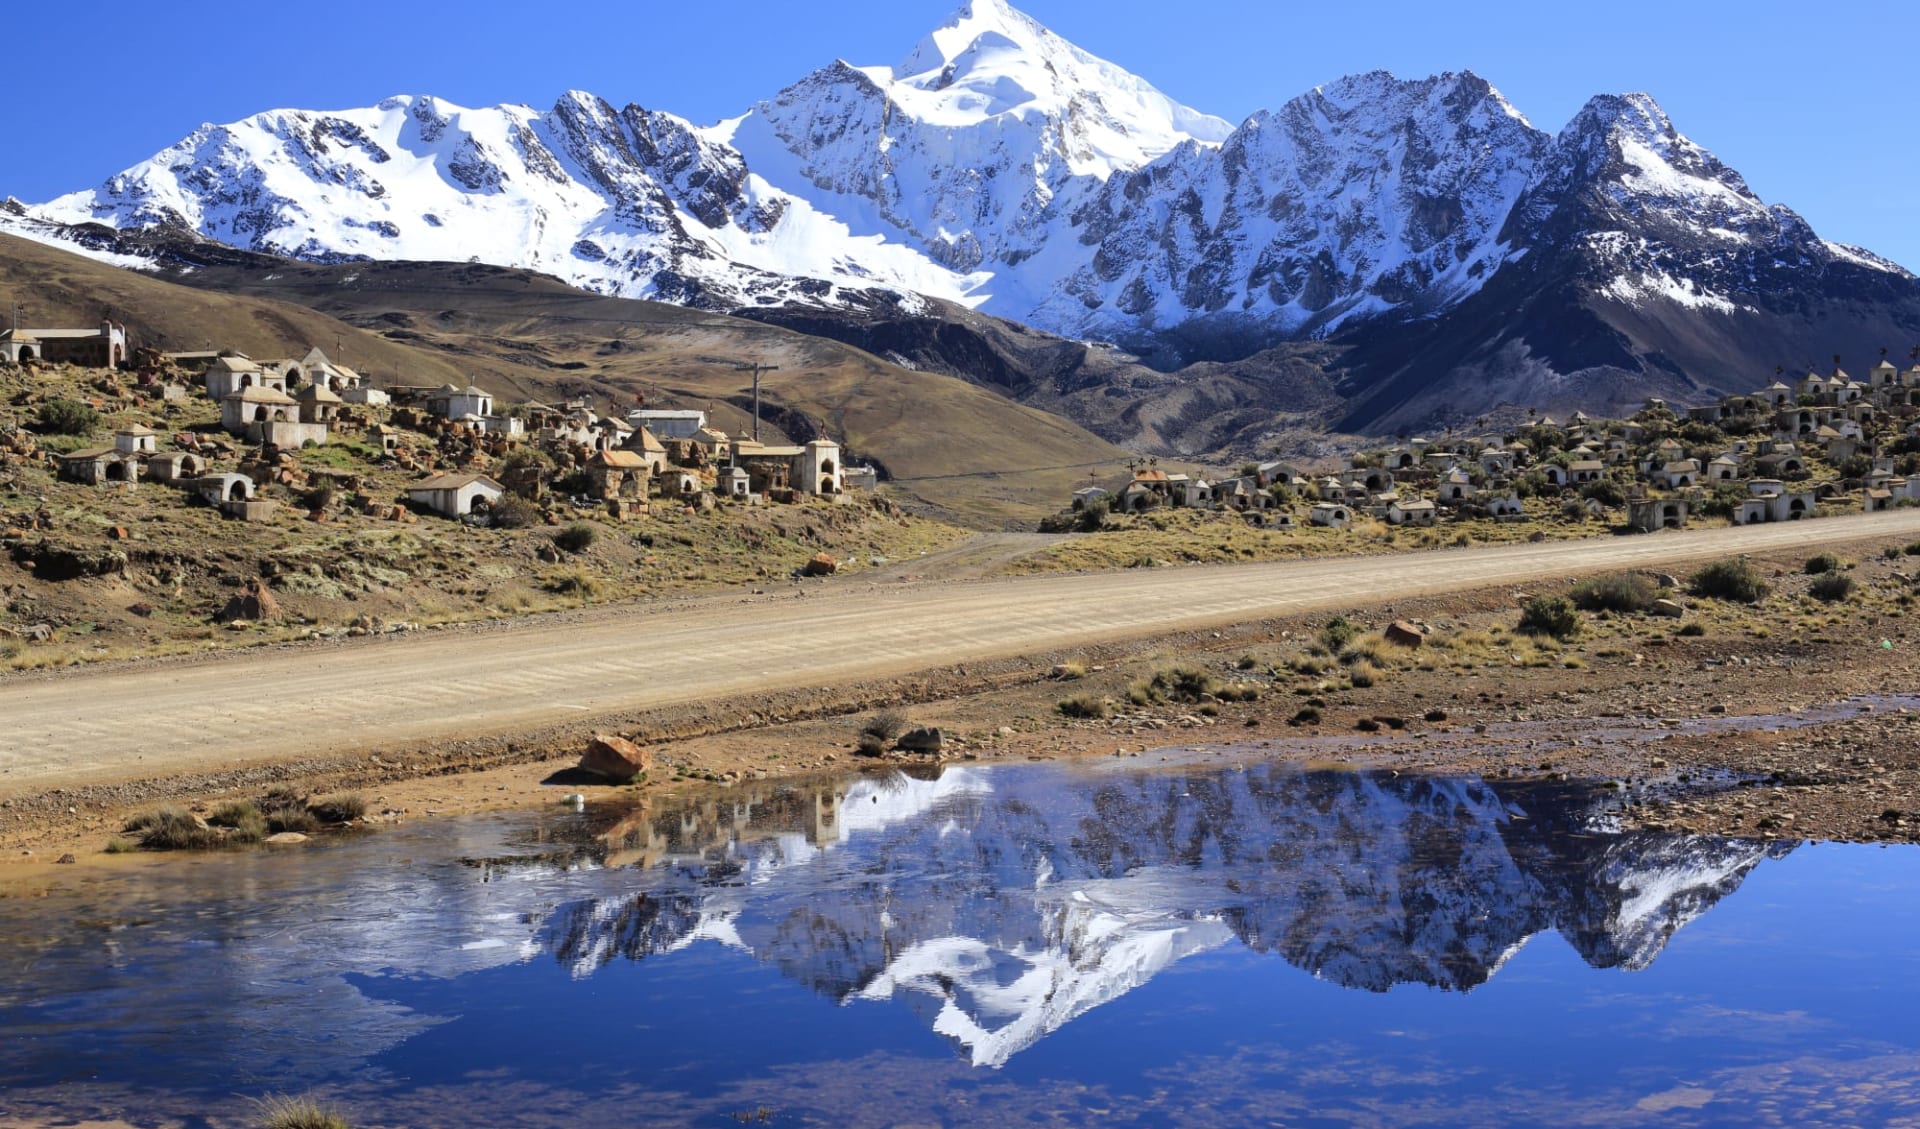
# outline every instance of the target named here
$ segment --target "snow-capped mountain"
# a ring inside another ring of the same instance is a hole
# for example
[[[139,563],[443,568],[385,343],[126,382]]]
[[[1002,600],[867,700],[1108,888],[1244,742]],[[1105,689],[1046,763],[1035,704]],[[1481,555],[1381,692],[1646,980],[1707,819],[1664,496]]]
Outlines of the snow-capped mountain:
[[[1617,832],[1589,789],[1509,790],[1479,780],[1263,767],[1084,774],[1056,768],[949,769],[936,779],[876,778],[775,803],[734,802],[711,816],[666,811],[642,826],[617,829],[607,861],[637,861],[626,849],[646,839],[656,868],[634,873],[639,892],[565,903],[538,928],[529,947],[588,977],[618,958],[636,961],[705,941],[736,947],[838,1002],[904,1004],[978,1065],[997,1066],[1088,1011],[1118,999],[1185,957],[1237,942],[1343,986],[1382,993],[1405,983],[1465,991],[1481,985],[1537,933],[1556,929],[1594,967],[1646,968],[1678,930],[1735,889],[1755,865],[1785,849],[1764,842]]]
[[[1436,310],[1477,289],[1512,249],[1495,237],[1532,177],[1549,140],[1479,76],[1449,74],[1411,83],[1377,72],[1342,80],[1248,119],[1216,150],[1192,145],[1107,184],[1096,202],[1083,211],[1082,239],[1096,242],[1092,260],[1069,276],[1041,309],[1036,321],[1102,337],[1179,327],[1197,319],[1253,321],[1294,336],[1328,332],[1348,320],[1396,311],[1418,313]]]
[[[1279,342],[1336,336],[1359,347],[1339,381],[1353,428],[1386,428],[1445,411],[1468,415],[1506,401],[1610,407],[1635,396],[1745,389],[1720,370],[1828,354],[1854,336],[1885,346],[1920,317],[1920,280],[1869,252],[1824,241],[1791,209],[1762,202],[1736,172],[1680,133],[1648,95],[1595,97],[1557,136],[1533,126],[1484,79],[1469,72],[1409,80],[1378,72],[1341,79],[1233,125],[1181,105],[1132,73],[1082,51],[1000,0],[972,0],[891,67],[836,62],[713,126],[573,91],[542,112],[522,105],[467,110],[428,96],[400,96],[357,111],[276,110],[195,133],[101,185],[27,210],[32,221],[179,232],[258,251],[311,259],[471,260],[544,271],[595,291],[724,309],[790,307],[930,316],[926,296],[1070,337],[1116,340],[1163,368],[1245,358]]]

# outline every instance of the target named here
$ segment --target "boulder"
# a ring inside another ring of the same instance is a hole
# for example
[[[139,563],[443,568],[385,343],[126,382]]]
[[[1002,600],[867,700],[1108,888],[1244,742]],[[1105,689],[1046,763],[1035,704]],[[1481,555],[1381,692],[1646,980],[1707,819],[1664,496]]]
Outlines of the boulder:
[[[1398,646],[1417,649],[1423,645],[1426,635],[1425,629],[1407,621],[1394,621],[1386,627],[1383,634],[1387,641]]]
[[[594,735],[578,766],[582,770],[618,783],[627,783],[648,770],[651,762],[650,754],[631,742],[614,735]]]
[[[1681,603],[1668,599],[1657,599],[1649,607],[1649,614],[1656,617],[1677,618],[1684,618],[1685,610]]]
[[[216,622],[227,623],[242,621],[258,623],[276,620],[282,616],[282,608],[263,579],[256,578],[246,583],[215,618]]]
[[[899,737],[895,746],[902,751],[914,753],[937,754],[944,749],[944,738],[941,730],[936,727],[924,727],[911,730]]]
[[[822,551],[809,559],[803,567],[804,574],[810,576],[829,576],[837,572],[838,562],[831,554]]]

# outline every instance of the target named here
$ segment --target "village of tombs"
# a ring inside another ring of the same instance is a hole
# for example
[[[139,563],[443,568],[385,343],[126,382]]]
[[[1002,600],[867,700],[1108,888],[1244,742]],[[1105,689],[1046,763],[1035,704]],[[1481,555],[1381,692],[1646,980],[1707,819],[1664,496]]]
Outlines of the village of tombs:
[[[156,351],[109,320],[94,329],[14,328],[0,335],[0,531],[6,562],[0,656],[16,675],[269,644],[302,645],[703,593],[942,579],[938,563],[994,537],[926,516],[826,433],[761,442],[757,410],[740,434],[727,434],[699,404],[504,401],[472,383],[409,384],[399,372],[370,377],[315,346],[276,360],[230,350]],[[1221,470],[1143,458],[1092,470],[1057,513],[969,576],[1446,550],[1458,546],[1650,535],[1681,528],[1739,527],[1907,507],[1920,500],[1920,363],[1902,371],[1882,354],[1858,379],[1839,366],[1678,412],[1656,399],[1625,420],[1532,413],[1505,430],[1353,446],[1337,464],[1271,458]],[[1484,666],[1592,685],[1606,665],[1622,680],[1666,664],[1645,650],[1706,646],[1697,669],[1721,671],[1726,644],[1700,636],[1737,632],[1743,649],[1768,647],[1770,613],[1800,647],[1829,643],[1846,605],[1802,595],[1796,613],[1688,599],[1678,578],[1656,574],[1635,615],[1599,614],[1584,643],[1513,631],[1512,599],[1482,596],[1412,616],[1354,593],[1354,619],[1374,625],[1360,655],[1312,644],[1323,618],[1106,651],[1086,685],[1112,691],[1059,698],[1061,682],[1089,677],[1086,662],[1068,662],[997,698],[963,679],[892,688],[936,725],[852,741],[837,720],[873,697],[753,719],[772,736],[781,722],[805,723],[800,742],[892,761],[1086,751],[1172,727],[1215,727],[1234,708],[1260,733],[1375,731],[1424,711],[1377,700]],[[734,781],[831,767],[839,754],[768,764],[736,739],[743,725],[707,719],[680,753],[657,754],[595,729],[585,764],[612,783],[644,781],[657,756],[675,779]],[[1910,584],[1891,545],[1852,606],[1872,623],[1904,615]],[[1131,682],[1170,657],[1208,661],[1229,678],[1180,702]],[[11,815],[15,842],[66,842],[38,804],[22,803]],[[1833,833],[1907,836],[1907,820],[1872,822],[1850,807]],[[405,796],[408,772],[362,774]],[[556,747],[506,758],[533,763],[574,752]],[[699,734],[732,732],[733,746],[700,745]],[[112,801],[86,827],[110,827]],[[382,795],[389,816],[413,810]]]

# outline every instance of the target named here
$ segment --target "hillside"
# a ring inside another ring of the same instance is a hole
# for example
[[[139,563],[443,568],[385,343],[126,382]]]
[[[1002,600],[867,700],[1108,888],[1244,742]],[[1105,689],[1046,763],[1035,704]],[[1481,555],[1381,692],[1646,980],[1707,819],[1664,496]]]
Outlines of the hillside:
[[[712,406],[718,426],[735,433],[750,426],[751,378],[736,367],[747,361],[780,366],[763,377],[763,433],[772,440],[828,433],[854,456],[881,466],[907,502],[923,512],[983,528],[1029,523],[1054,510],[1090,470],[1115,473],[1127,454],[1074,424],[949,375],[904,369],[849,346],[766,325],[660,303],[597,296],[533,272],[465,264],[301,264],[246,256],[239,265],[198,265],[174,274],[185,285],[108,265],[0,233],[0,306],[19,300],[36,324],[92,324],[107,313],[126,323],[136,343],[169,349],[227,345],[258,357],[297,354],[319,344],[383,384],[479,383],[505,397],[550,400],[590,395],[607,405]]]

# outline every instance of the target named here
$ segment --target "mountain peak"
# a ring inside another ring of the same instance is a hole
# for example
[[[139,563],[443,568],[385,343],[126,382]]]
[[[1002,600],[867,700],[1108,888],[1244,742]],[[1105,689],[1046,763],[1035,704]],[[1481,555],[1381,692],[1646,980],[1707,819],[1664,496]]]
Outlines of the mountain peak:
[[[1671,119],[1651,95],[1643,92],[1596,95],[1588,100],[1567,127],[1567,133],[1579,132],[1621,134],[1646,143],[1679,136]]]
[[[1135,138],[1142,153],[1131,163],[1140,163],[1190,138],[1216,144],[1231,132],[1231,124],[1174,102],[1143,79],[1072,44],[1005,0],[970,0],[923,40],[889,73],[902,107],[929,122],[964,126],[1002,115],[1064,115],[1077,104],[1109,119],[1116,132]]]

